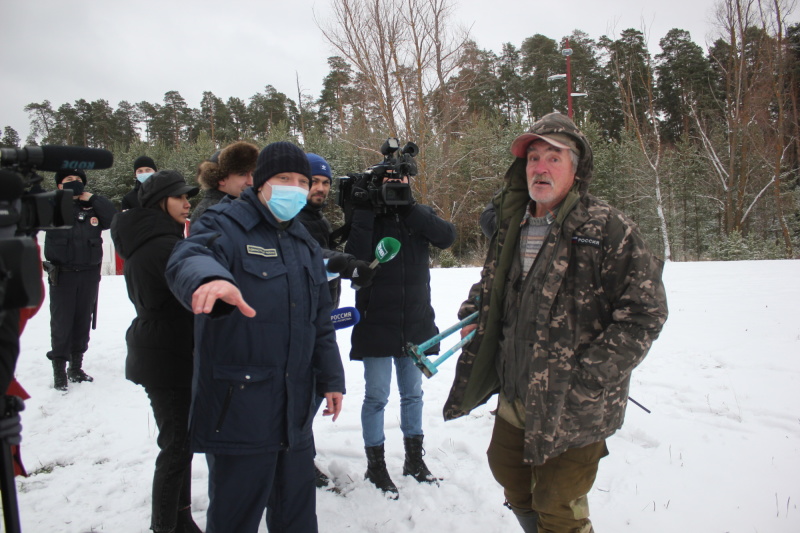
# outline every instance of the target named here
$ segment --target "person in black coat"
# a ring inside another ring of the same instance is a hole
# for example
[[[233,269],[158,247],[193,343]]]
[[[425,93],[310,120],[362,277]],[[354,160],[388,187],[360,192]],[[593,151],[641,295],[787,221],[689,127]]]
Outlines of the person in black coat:
[[[86,191],[87,177],[82,169],[63,169],[54,174],[58,189],[71,190],[73,194],[71,228],[46,230],[44,255],[48,272],[51,320],[51,350],[46,354],[52,363],[54,375],[54,388],[66,392],[69,382],[90,382],[94,380],[82,368],[85,353],[88,348],[92,318],[96,313],[96,305],[101,276],[102,250],[102,231],[108,229],[117,210],[108,198]]]
[[[369,286],[374,276],[375,270],[369,268],[369,263],[355,259],[352,255],[342,253],[335,250],[332,245],[331,240],[332,226],[324,214],[323,210],[330,192],[332,175],[330,166],[325,159],[315,153],[306,153],[311,168],[312,176],[307,202],[296,218],[303,224],[314,239],[319,243],[323,250],[323,257],[329,260],[336,256],[341,256],[346,260],[341,262],[343,269],[339,272],[339,276],[329,280],[329,286],[333,309],[338,308],[341,294],[341,278],[352,279],[355,274],[358,279],[358,285],[362,287]]]
[[[344,251],[361,260],[370,261],[375,258],[374,250],[379,241],[387,236],[401,241],[400,252],[395,258],[380,265],[370,287],[361,288],[356,294],[356,306],[361,316],[352,333],[350,358],[364,362],[365,395],[361,413],[363,438],[368,461],[367,479],[385,492],[396,494],[397,489],[389,476],[384,459],[384,410],[388,401],[393,364],[401,400],[401,424],[406,454],[403,472],[420,482],[436,482],[422,459],[422,374],[403,350],[407,342],[418,344],[437,334],[430,292],[429,245],[444,249],[452,245],[456,237],[455,225],[438,217],[431,207],[417,204],[412,200],[408,205],[394,206],[376,211],[364,194],[359,200],[354,194],[352,225]],[[401,179],[384,178],[384,182],[390,181],[408,183],[408,176]]]
[[[134,174],[136,181],[133,189],[123,196],[121,203],[121,209],[122,211],[136,207],[141,207],[138,196],[141,185],[154,174],[158,170],[156,164],[152,158],[143,155],[137,158],[133,164]]]
[[[155,174],[142,185],[139,191],[141,206],[118,214],[112,222],[111,234],[118,252],[125,260],[124,273],[129,297],[135,307],[137,315],[126,332],[128,353],[126,361],[126,379],[143,386],[150,400],[159,433],[157,441],[160,451],[156,461],[153,483],[151,530],[158,532],[199,532],[190,512],[191,496],[191,468],[192,454],[189,448],[188,429],[193,361],[193,316],[173,295],[167,285],[165,274],[167,262],[174,247],[183,237],[184,225],[190,210],[188,199],[199,192],[199,188],[188,185],[178,171],[166,170]]]

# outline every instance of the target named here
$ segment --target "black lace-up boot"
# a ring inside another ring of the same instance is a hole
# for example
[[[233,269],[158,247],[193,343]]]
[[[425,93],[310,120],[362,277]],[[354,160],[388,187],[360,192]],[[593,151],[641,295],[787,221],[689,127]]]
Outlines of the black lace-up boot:
[[[411,476],[417,481],[421,483],[437,483],[437,479],[433,476],[427,467],[423,459],[425,452],[423,448],[423,434],[418,436],[408,437],[404,437],[405,456],[405,460],[403,468],[403,476]]]
[[[398,489],[391,479],[387,470],[384,455],[384,445],[365,447],[366,454],[368,459],[368,469],[364,477],[371,482],[385,494],[395,500],[399,498]]]

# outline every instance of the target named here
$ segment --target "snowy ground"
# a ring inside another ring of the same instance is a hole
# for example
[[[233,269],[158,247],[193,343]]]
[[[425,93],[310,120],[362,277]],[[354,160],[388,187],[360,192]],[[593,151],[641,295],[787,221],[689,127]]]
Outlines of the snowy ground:
[[[666,266],[665,277],[671,315],[661,337],[634,375],[631,395],[652,410],[651,415],[630,404],[624,428],[609,440],[610,456],[603,460],[590,500],[595,531],[647,533],[798,533],[800,527],[800,261],[673,263]],[[23,414],[23,458],[31,476],[17,481],[23,532],[148,532],[151,475],[157,450],[155,425],[144,390],[124,380],[124,333],[133,316],[122,276],[105,276],[101,284],[98,328],[93,334],[85,366],[96,382],[71,385],[67,394],[53,390],[51,366],[44,356],[49,347],[48,302],[24,332],[17,377],[32,396]],[[403,453],[397,396],[391,398],[386,420],[388,466],[401,494],[399,501],[387,501],[362,478],[366,465],[358,418],[363,390],[362,363],[347,361],[349,329],[338,332],[349,384],[343,414],[336,423],[319,417],[316,427],[320,466],[347,485],[346,497],[318,491],[318,514],[321,533],[418,531],[488,533],[519,530],[514,517],[502,505],[502,491],[491,476],[484,457],[493,424],[490,404],[455,422],[442,422],[441,409],[451,383],[454,360],[444,364],[438,374],[424,383],[427,462],[433,473],[444,478],[439,488],[416,484],[401,475]],[[454,324],[457,307],[478,275],[478,268],[433,270],[433,299],[440,329]],[[203,456],[194,457],[193,508],[197,523],[205,525],[207,471]],[[352,305],[352,291],[345,290],[342,305]]]

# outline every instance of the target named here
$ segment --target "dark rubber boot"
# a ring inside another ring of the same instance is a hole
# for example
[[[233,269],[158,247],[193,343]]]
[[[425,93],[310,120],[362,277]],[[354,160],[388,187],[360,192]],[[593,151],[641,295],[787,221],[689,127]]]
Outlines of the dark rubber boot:
[[[377,446],[365,447],[366,454],[368,459],[368,469],[364,477],[371,482],[385,494],[395,500],[399,498],[399,493],[397,488],[391,479],[387,470],[384,455],[384,444]]]
[[[68,390],[68,381],[66,369],[67,362],[62,359],[53,359],[52,363],[54,375],[54,388],[57,390],[64,391]]]
[[[433,476],[427,467],[423,459],[425,452],[423,448],[423,434],[418,436],[408,437],[404,438],[405,456],[405,460],[403,468],[403,476],[411,476],[418,482],[423,483],[437,483],[437,479]]]
[[[70,364],[67,373],[70,381],[75,383],[84,382],[92,382],[93,378],[84,372],[82,369],[83,354],[72,354]]]

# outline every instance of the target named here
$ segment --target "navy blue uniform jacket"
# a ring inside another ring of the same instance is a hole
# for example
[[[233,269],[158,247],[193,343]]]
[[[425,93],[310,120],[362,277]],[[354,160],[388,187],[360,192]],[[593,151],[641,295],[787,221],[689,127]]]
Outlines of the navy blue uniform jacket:
[[[284,230],[251,189],[246,189],[237,201],[225,201],[211,208],[193,224],[190,237],[177,244],[167,266],[167,279],[171,290],[187,308],[191,308],[192,295],[199,286],[214,279],[225,279],[239,287],[244,299],[258,314],[248,319],[232,306],[218,300],[211,314],[196,315],[193,399],[190,417],[192,451],[226,454],[254,454],[307,446],[312,440],[311,424],[315,413],[315,395],[327,392],[344,392],[344,373],[330,316],[330,299],[321,249],[300,222],[293,221]]]

